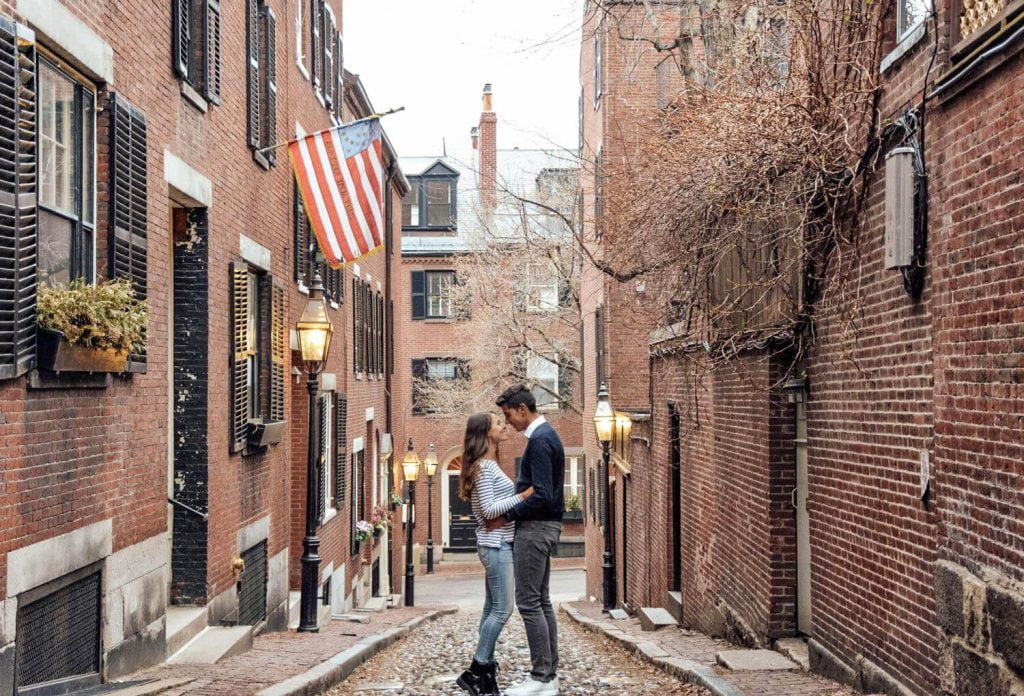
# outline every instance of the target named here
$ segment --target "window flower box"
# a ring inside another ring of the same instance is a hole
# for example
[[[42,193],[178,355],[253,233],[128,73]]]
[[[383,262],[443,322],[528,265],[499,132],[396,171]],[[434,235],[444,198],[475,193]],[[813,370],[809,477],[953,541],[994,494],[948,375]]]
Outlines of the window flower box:
[[[249,420],[249,428],[247,438],[247,444],[252,447],[266,447],[270,445],[279,443],[283,438],[286,427],[286,421],[282,420],[258,419]]]
[[[125,371],[129,352],[71,344],[62,332],[40,327],[37,332],[37,366],[53,372],[98,372],[117,373]]]
[[[581,510],[566,510],[563,515],[563,521],[579,521],[583,519],[583,514]]]

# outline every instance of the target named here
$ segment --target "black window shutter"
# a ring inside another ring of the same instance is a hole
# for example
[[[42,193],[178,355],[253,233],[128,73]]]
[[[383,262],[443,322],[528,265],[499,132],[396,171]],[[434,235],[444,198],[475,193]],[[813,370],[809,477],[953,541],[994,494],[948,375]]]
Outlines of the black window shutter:
[[[322,0],[310,0],[310,29],[311,33],[310,60],[310,75],[315,89],[319,89],[319,74],[321,58],[320,53],[320,24]]]
[[[358,469],[358,497],[359,519],[366,520],[368,516],[366,513],[366,497],[365,493],[366,489],[365,478],[365,448],[358,453],[358,459],[357,463]]]
[[[270,6],[265,5],[260,8],[260,15],[262,47],[261,65],[264,71],[262,90],[262,132],[261,137],[262,145],[266,146],[274,143],[276,138],[277,91],[276,74],[276,18]],[[276,164],[276,150],[264,151],[264,155],[270,164]]]
[[[137,299],[147,300],[148,198],[147,167],[147,124],[145,115],[121,96],[113,93],[107,102],[109,167],[108,275],[112,278],[126,278],[131,281]],[[130,355],[128,371],[145,373],[146,357],[144,353]]]
[[[334,95],[335,67],[333,58],[334,46],[334,26],[330,20],[330,15],[325,7],[323,17],[323,24],[321,30],[323,52],[322,90],[325,106],[329,112],[334,113]]]
[[[359,323],[359,278],[352,276],[352,372],[359,373],[359,339],[362,329]]]
[[[206,0],[206,64],[205,97],[208,101],[214,104],[220,104],[221,100],[221,16],[219,0]]]
[[[284,289],[274,283],[271,289],[271,306],[270,347],[271,360],[270,373],[270,398],[269,409],[270,419],[276,421],[282,421],[286,420],[285,411],[285,320]]]
[[[25,40],[19,46],[19,32],[27,38],[24,28],[0,16],[0,379],[12,378],[25,373],[34,365],[36,342],[37,228],[36,207],[36,66],[34,44]]]
[[[260,70],[258,15],[257,0],[246,0],[247,12],[246,18],[247,48],[247,86],[248,108],[247,121],[249,146],[253,148],[259,147],[261,135],[260,126],[261,122]]]
[[[339,121],[342,119],[342,110],[344,82],[343,45],[343,39],[340,31],[335,33],[335,47],[334,64],[335,74],[334,78],[335,82],[334,90],[335,88],[334,108]]]
[[[293,222],[294,248],[294,268],[295,278],[297,282],[309,285],[312,281],[308,276],[309,271],[310,253],[309,249],[310,243],[310,230],[309,221],[305,212],[297,184],[293,185],[294,197]]]
[[[335,507],[340,509],[344,505],[346,480],[345,473],[347,461],[347,396],[335,392],[334,400],[335,424],[335,456],[334,460],[335,468]]]
[[[387,303],[386,337],[387,347],[387,368],[388,374],[394,374],[394,336],[393,325],[394,321],[393,312],[393,300],[389,299]]]
[[[326,511],[327,484],[326,477],[326,458],[330,433],[328,398],[326,394],[318,398],[318,419],[319,423],[318,430],[317,476],[318,506],[318,520],[322,524]]]
[[[411,291],[412,319],[426,319],[426,299],[425,272],[421,271],[411,271]]]
[[[596,361],[595,365],[596,371],[596,385],[599,389],[604,380],[605,376],[604,333],[603,307],[598,307],[595,311],[595,347]]]
[[[414,414],[423,413],[422,407],[419,403],[420,398],[419,389],[416,381],[426,379],[428,374],[427,363],[426,359],[413,359],[411,368],[412,376],[414,381],[412,391],[412,410]]]
[[[190,15],[192,0],[174,0],[172,12],[172,60],[174,74],[180,78],[188,79],[189,75],[189,69],[191,49]]]
[[[231,358],[231,419],[230,424],[231,452],[241,451],[246,445],[248,424],[249,402],[247,371],[248,347],[247,342],[248,294],[249,275],[247,267],[243,264],[231,263],[231,315],[232,335]]]
[[[379,292],[377,295],[378,311],[378,344],[379,348],[378,353],[379,357],[378,366],[378,374],[384,374],[385,370],[385,359],[386,355],[385,346],[385,330],[386,320],[385,309],[386,307],[382,296]]]
[[[358,478],[360,474],[358,468],[358,453],[354,452],[351,456],[351,470],[349,478],[351,490],[350,517],[350,553],[354,555],[357,551],[357,543],[355,539],[356,523],[359,519],[358,514]]]

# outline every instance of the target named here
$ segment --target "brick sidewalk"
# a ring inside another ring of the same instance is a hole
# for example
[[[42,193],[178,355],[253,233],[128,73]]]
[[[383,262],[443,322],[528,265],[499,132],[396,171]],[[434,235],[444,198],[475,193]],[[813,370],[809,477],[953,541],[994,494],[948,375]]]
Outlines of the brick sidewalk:
[[[397,607],[378,613],[370,614],[371,620],[364,624],[341,621],[331,621],[317,633],[298,633],[293,630],[263,634],[255,638],[253,648],[248,652],[225,659],[216,664],[164,664],[121,678],[119,682],[146,679],[189,678],[194,680],[182,687],[163,692],[167,696],[177,696],[183,694],[253,694],[261,690],[302,674],[366,639],[438,610],[448,610],[444,607],[425,606],[421,607]]]
[[[847,687],[819,676],[799,671],[767,671],[733,672],[716,665],[716,654],[723,650],[737,650],[738,646],[697,632],[679,628],[664,628],[654,632],[643,632],[638,619],[611,620],[603,613],[599,604],[587,602],[574,602],[561,605],[574,620],[584,619],[582,624],[634,649],[642,657],[670,671],[682,673],[693,667],[709,684],[697,679],[695,674],[687,675],[686,679],[701,683],[715,693],[732,696],[852,696],[856,693]]]

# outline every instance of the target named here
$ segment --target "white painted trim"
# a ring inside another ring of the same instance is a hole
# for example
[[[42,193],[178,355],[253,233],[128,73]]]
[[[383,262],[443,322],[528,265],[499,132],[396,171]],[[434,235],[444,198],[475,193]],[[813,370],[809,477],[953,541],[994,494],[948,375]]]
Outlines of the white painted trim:
[[[441,500],[439,508],[442,523],[441,538],[441,549],[447,549],[450,545],[450,484],[449,477],[454,473],[449,471],[448,466],[450,462],[443,468],[443,474],[440,478],[441,488]],[[457,475],[460,472],[453,472]]]
[[[112,553],[112,520],[106,519],[61,535],[14,550],[7,554],[7,580],[6,597],[13,597],[25,591],[47,583],[105,558]]]
[[[353,439],[352,444],[352,452],[358,452],[363,451],[364,447],[364,437],[358,437]]]
[[[267,272],[271,272],[272,255],[271,250],[242,234],[239,234],[239,251],[242,258],[250,265],[263,270]]]
[[[352,273],[354,277],[359,278],[360,276],[360,269],[361,271],[359,264],[353,264],[352,269]]]
[[[365,412],[365,418],[366,422],[370,422],[370,421],[374,420],[374,407],[368,407]]]
[[[267,515],[238,530],[236,537],[237,549],[239,554],[255,545],[261,541],[268,540],[269,536],[270,515]]]
[[[337,387],[337,377],[335,373],[321,373],[321,391],[327,392],[330,391],[336,391]]]
[[[381,281],[378,280],[376,284],[377,285],[377,289],[378,291],[382,291],[382,285]]]
[[[75,66],[92,79],[114,85],[114,64],[112,47],[62,4],[57,0],[18,0],[16,10],[44,41],[45,47],[65,55]]]
[[[166,149],[164,155],[164,177],[169,187],[179,194],[178,197],[169,192],[170,197],[180,203],[193,207],[213,207],[212,181]]]

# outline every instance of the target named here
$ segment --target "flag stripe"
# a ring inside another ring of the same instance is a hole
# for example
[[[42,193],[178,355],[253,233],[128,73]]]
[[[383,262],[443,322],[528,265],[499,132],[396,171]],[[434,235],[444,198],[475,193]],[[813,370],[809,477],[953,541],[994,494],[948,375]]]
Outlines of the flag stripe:
[[[306,211],[319,243],[323,246],[323,239],[332,240],[331,235],[324,232],[326,227],[322,210],[322,204],[310,179],[313,170],[311,161],[305,140],[300,140],[293,143],[292,156],[293,168]],[[328,244],[331,253],[325,252],[325,256],[341,256],[341,249],[335,249],[333,244]]]
[[[334,257],[333,263],[337,264],[343,255],[340,251],[343,242],[341,222],[338,213],[338,202],[334,199],[329,187],[330,175],[329,166],[323,160],[317,146],[317,135],[307,136],[303,143],[303,147],[308,157],[311,175],[311,183],[314,195],[320,207],[320,217],[324,224],[324,239],[317,235],[325,255],[329,261]],[[327,241],[326,249],[323,241]]]
[[[340,186],[336,172],[338,171],[338,161],[333,150],[322,137],[317,136],[316,144],[318,153],[325,164],[325,170],[333,173],[327,185],[332,193],[332,199],[335,203],[333,213],[340,223],[334,228],[340,231],[349,249],[354,252],[358,249],[357,257],[368,251],[358,241],[357,237],[353,234],[348,217],[345,213],[349,204]]]
[[[289,153],[294,173],[307,214],[319,245],[331,266],[335,268],[381,247],[387,226],[384,216],[383,195],[386,183],[383,174],[382,138],[379,121],[363,121],[309,135],[289,144]]]

